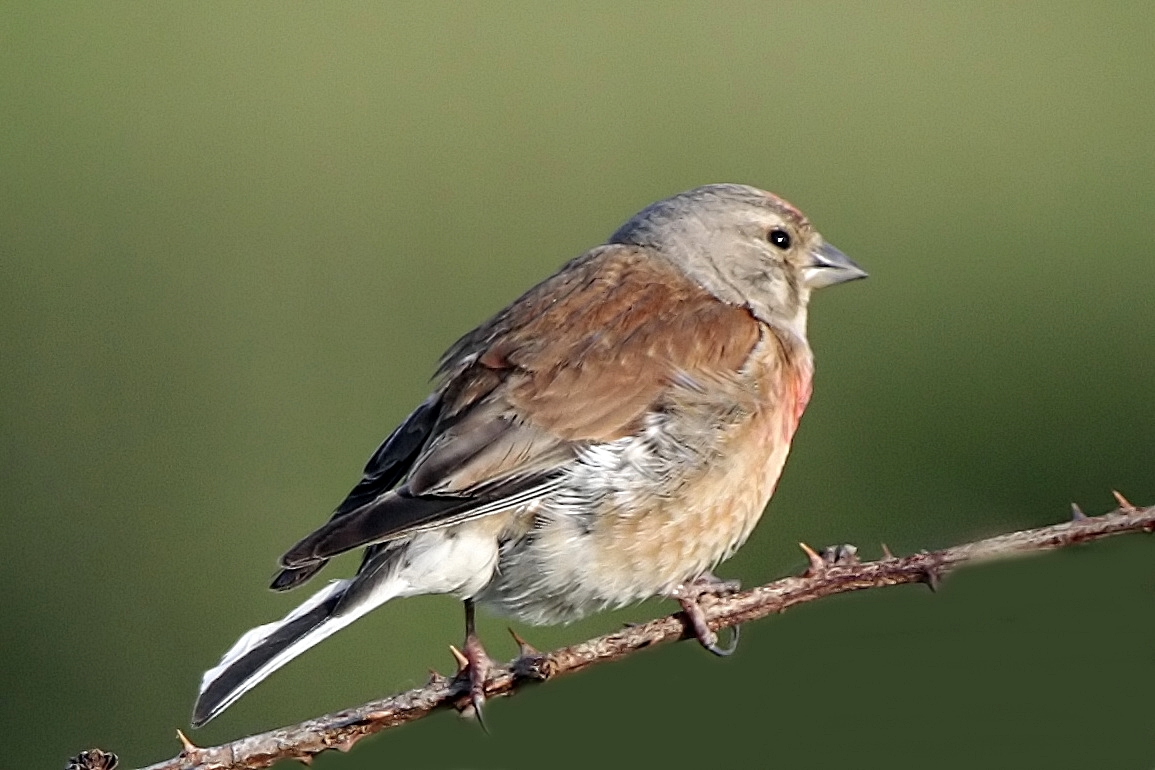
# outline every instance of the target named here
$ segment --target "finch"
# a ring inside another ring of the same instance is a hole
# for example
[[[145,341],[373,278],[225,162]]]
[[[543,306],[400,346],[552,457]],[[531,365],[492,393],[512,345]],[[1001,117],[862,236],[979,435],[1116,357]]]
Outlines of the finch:
[[[279,591],[296,587],[316,575],[331,557],[361,547],[364,555],[355,576],[332,581],[285,617],[247,632],[203,678],[191,722],[203,725],[288,661],[388,600],[424,594],[449,594],[464,600],[470,698],[480,715],[489,660],[474,630],[474,605],[532,624],[565,623],[596,611],[659,596],[678,600],[703,647],[726,655],[704,619],[698,598],[725,586],[711,571],[746,541],[773,493],[811,390],[813,359],[805,329],[811,291],[867,275],[855,262],[826,242],[797,208],[773,194],[746,185],[714,183],[656,202],[635,215],[602,244],[576,258],[452,345],[440,360],[435,389],[372,454],[358,483],[325,523],[287,550],[271,588]]]

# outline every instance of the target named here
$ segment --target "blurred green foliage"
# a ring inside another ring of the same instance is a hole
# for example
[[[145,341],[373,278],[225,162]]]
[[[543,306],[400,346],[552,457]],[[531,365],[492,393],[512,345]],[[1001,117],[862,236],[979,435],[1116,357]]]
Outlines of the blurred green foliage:
[[[265,592],[278,553],[328,514],[379,440],[422,398],[436,357],[449,342],[652,200],[704,182],[743,181],[777,191],[807,211],[825,235],[870,271],[872,279],[819,294],[811,310],[817,389],[768,519],[722,573],[755,584],[802,568],[797,541],[911,551],[1062,519],[1070,500],[1104,511],[1115,486],[1140,503],[1155,502],[1155,267],[1151,218],[1155,205],[1155,6],[1143,3],[201,3],[54,4],[6,3],[0,34],[0,566],[5,595],[0,641],[0,739],[8,767],[53,767],[92,744],[119,752],[127,768],[173,755],[201,674],[248,627],[278,617],[302,598]],[[1150,767],[1155,760],[1155,542],[1137,538],[959,574],[936,596],[910,587],[836,598],[748,627],[738,656],[719,662],[689,644],[651,652],[491,705],[492,737],[445,714],[319,760],[318,767],[747,766]],[[436,596],[392,604],[288,666],[193,739],[212,744],[420,683],[461,634],[458,605]],[[555,645],[670,609],[652,603],[564,628],[520,629],[540,646]],[[496,655],[513,654],[500,619],[481,625]]]

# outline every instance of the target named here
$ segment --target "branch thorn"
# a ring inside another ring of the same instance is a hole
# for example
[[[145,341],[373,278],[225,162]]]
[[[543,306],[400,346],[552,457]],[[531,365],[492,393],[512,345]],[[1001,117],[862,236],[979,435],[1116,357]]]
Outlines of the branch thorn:
[[[1137,510],[1135,506],[1126,499],[1121,493],[1116,490],[1112,490],[1112,493],[1119,505],[1121,510],[1125,513],[1133,513]]]
[[[508,631],[517,645],[519,650],[519,657],[525,657],[529,656],[540,655],[540,651],[531,645],[512,628],[507,628]]]
[[[184,733],[178,728],[176,732],[178,739],[182,745],[182,753],[187,754],[192,754],[198,751],[201,748],[192,743]]]
[[[455,660],[457,667],[457,674],[458,676],[469,668],[470,664],[468,659],[455,645],[449,645],[449,649]]]
[[[851,548],[844,546],[825,550],[822,556],[804,543],[799,544],[810,563],[802,581],[796,575],[759,587],[728,603],[726,599],[713,598],[712,616],[720,623],[747,622],[825,596],[861,589],[920,581],[935,591],[946,574],[964,563],[983,561],[999,556],[1049,550],[1141,530],[1155,533],[1155,506],[1138,508],[1115,491],[1120,515],[1087,516],[1077,504],[1071,504],[1072,520],[1088,519],[1075,527],[1065,523],[1001,535],[930,552],[923,550],[899,559],[882,543],[883,561],[855,565]],[[183,749],[176,757],[152,766],[157,770],[189,770],[193,765],[223,767],[220,757],[235,768],[264,766],[281,759],[297,759],[308,766],[315,755],[333,747],[347,752],[364,736],[430,715],[443,706],[454,705],[466,715],[477,715],[473,689],[484,690],[484,685],[466,690],[461,680],[448,687],[448,679],[431,669],[429,685],[338,712],[212,748],[197,747],[180,731],[176,732]],[[513,660],[489,682],[491,696],[512,694],[529,678],[545,679],[630,655],[637,650],[685,636],[684,622],[677,614],[551,652]],[[113,770],[116,756],[93,749],[71,759],[66,770]],[[474,648],[468,657],[460,648],[449,647],[462,674],[468,670]],[[519,647],[532,649],[517,633],[510,632]],[[492,662],[479,653],[486,668]],[[718,589],[707,587],[708,596]]]
[[[800,542],[799,546],[807,556],[809,564],[808,568],[803,576],[812,577],[817,576],[825,571],[827,564],[817,552],[804,542]]]

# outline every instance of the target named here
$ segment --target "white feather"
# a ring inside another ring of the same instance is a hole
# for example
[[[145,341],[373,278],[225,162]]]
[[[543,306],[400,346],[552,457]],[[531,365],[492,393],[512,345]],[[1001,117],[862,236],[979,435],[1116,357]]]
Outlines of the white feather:
[[[200,694],[228,668],[258,646],[264,640],[286,624],[305,614],[346,587],[349,580],[335,580],[296,608],[282,620],[254,627],[242,635],[233,646],[223,656],[218,665],[208,670],[203,674],[200,689]]]
[[[215,706],[209,718],[221,712],[278,669],[305,651],[397,595],[399,586],[395,580],[385,579],[358,604],[342,608],[341,614],[331,616],[295,641],[237,685],[224,700]],[[231,666],[257,647],[280,628],[309,612],[325,601],[346,590],[351,580],[338,580],[331,583],[279,621],[259,626],[245,633],[224,656],[218,665],[204,673],[200,689],[201,694]]]
[[[283,649],[249,676],[238,683],[206,716],[206,720],[214,717],[263,680],[294,658],[390,599],[429,593],[448,593],[464,598],[477,593],[491,578],[498,559],[497,539],[491,519],[484,517],[447,529],[416,533],[402,550],[392,554],[395,561],[382,571],[347,580],[333,581],[279,621],[258,626],[243,634],[216,666],[204,673],[200,689],[202,694],[226,672],[283,627],[312,611],[323,603],[349,590],[358,579],[374,581],[369,590],[359,593],[355,603],[342,605],[338,614],[331,615]]]

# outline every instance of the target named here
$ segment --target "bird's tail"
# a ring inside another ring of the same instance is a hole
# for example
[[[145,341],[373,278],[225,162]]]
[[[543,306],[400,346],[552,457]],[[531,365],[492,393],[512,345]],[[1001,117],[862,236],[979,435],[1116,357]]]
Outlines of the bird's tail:
[[[354,580],[338,580],[331,583],[279,621],[259,626],[246,632],[222,658],[219,664],[204,673],[191,722],[194,727],[202,726],[275,671],[297,656],[399,593],[393,581],[384,581],[366,592],[364,583],[356,586]]]

